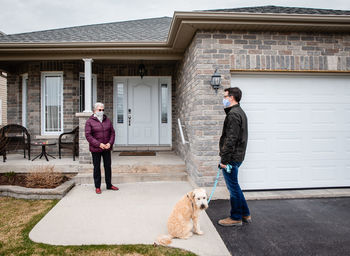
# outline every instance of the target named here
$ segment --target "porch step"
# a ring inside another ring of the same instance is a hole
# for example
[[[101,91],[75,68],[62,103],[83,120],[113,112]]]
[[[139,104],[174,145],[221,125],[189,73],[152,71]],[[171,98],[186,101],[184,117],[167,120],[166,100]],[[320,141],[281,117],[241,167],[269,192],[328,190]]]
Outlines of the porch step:
[[[116,173],[112,172],[112,184],[131,183],[140,182],[163,181],[187,181],[188,177],[186,172],[173,172],[151,173]],[[78,184],[94,184],[92,171],[91,173],[80,173],[74,177],[74,181]],[[102,186],[104,186],[104,174],[102,174]]]
[[[113,146],[113,152],[130,151],[158,151],[156,152],[165,151],[171,151],[172,149],[172,147],[170,146],[156,146],[152,145],[146,146],[148,145],[141,145],[139,146]]]
[[[112,165],[112,173],[114,174],[133,173],[139,174],[156,173],[162,173],[166,172],[173,173],[178,173],[185,172],[186,174],[186,166],[183,164],[175,164],[169,165],[159,164],[145,163],[142,163],[138,164],[124,164]],[[93,168],[92,164],[88,165],[81,165],[79,171],[79,173],[93,173]],[[101,163],[101,171],[103,174],[104,170],[103,165]]]
[[[172,151],[157,151],[156,156],[121,156],[117,153],[113,153],[112,158],[112,182],[116,184],[127,183],[157,181],[185,181],[188,180],[185,162]],[[88,164],[82,165],[81,163],[78,175],[75,178],[76,183],[81,184],[93,184],[93,164]],[[104,183],[104,171],[103,164],[101,164],[102,183]]]

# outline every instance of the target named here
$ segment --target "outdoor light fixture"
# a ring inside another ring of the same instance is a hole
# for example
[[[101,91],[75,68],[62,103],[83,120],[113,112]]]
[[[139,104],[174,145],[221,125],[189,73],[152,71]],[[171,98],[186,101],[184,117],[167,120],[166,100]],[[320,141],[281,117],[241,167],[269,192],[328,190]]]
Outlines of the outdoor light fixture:
[[[141,80],[145,74],[146,69],[145,71],[145,65],[144,64],[140,64],[138,67],[138,71],[140,76],[141,76]]]
[[[216,92],[216,94],[218,89],[219,89],[221,81],[221,75],[217,73],[217,68],[211,78],[211,82],[210,82],[213,88]]]

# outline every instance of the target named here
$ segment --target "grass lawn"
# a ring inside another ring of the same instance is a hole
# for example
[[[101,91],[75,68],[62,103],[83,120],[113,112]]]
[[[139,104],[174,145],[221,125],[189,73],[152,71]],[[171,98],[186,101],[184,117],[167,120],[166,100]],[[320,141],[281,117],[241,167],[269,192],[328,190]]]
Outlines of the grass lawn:
[[[107,245],[75,246],[55,246],[34,242],[29,239],[29,233],[35,225],[58,201],[56,200],[25,200],[6,197],[0,197],[0,256],[19,255],[94,255],[127,255],[131,256],[146,255],[195,255],[195,254],[187,252],[183,250],[159,246],[155,247],[151,245],[117,245],[113,246]]]

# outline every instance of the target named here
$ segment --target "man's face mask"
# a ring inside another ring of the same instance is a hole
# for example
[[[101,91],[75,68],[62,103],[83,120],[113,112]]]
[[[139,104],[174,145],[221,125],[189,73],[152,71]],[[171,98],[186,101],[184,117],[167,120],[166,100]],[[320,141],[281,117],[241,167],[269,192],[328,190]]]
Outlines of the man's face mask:
[[[229,107],[231,104],[231,103],[228,98],[224,98],[223,100],[223,104],[225,108]]]

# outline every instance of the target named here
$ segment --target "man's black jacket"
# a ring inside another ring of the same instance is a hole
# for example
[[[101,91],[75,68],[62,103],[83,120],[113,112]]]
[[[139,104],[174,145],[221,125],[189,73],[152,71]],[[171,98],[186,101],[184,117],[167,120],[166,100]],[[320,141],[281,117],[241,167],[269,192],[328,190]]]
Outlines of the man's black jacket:
[[[222,135],[219,142],[220,151],[221,163],[225,165],[232,161],[237,162],[242,162],[244,159],[247,145],[248,137],[248,131],[247,118],[245,113],[242,109],[239,104],[233,106],[228,108],[225,108],[226,116],[223,127]]]

